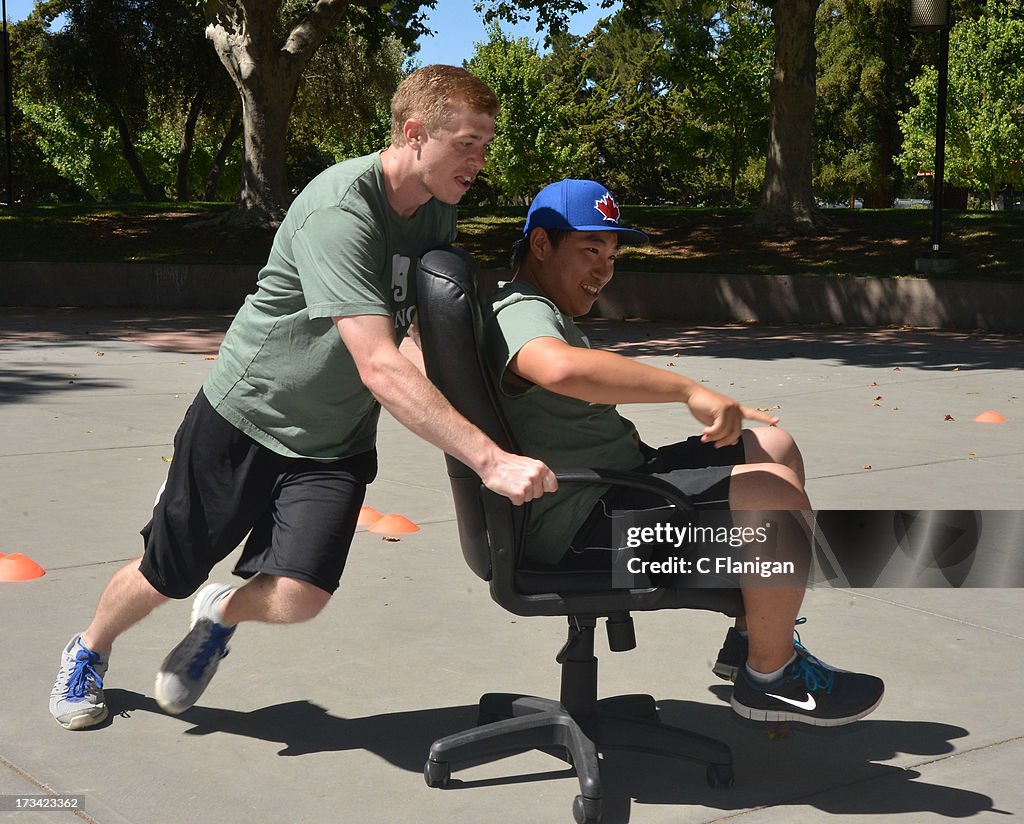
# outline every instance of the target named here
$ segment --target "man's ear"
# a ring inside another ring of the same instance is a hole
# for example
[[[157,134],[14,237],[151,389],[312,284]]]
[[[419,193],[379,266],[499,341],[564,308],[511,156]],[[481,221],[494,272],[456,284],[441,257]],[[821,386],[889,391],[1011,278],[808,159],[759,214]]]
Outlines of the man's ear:
[[[550,239],[546,231],[542,228],[536,228],[531,231],[529,238],[529,247],[534,256],[540,260],[543,260],[551,248],[551,244]]]
[[[407,119],[403,126],[403,133],[406,143],[414,149],[419,150],[429,137],[425,127],[421,121],[414,119]]]

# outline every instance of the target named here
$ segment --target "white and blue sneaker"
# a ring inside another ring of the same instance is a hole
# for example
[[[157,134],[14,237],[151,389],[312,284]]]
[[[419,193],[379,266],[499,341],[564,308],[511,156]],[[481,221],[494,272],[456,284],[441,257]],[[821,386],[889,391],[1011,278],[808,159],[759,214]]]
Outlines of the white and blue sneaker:
[[[228,654],[227,642],[235,632],[235,626],[221,625],[217,604],[238,587],[220,584],[210,584],[198,592],[193,603],[189,632],[177,646],[167,655],[156,677],[155,696],[160,707],[167,713],[177,715],[192,707],[203,693],[217,670],[220,660]]]
[[[84,646],[79,633],[72,638],[62,653],[60,667],[51,692],[49,707],[51,714],[62,727],[71,730],[85,729],[99,724],[106,720],[109,714],[102,689],[104,677],[108,667],[108,661],[100,654]]]

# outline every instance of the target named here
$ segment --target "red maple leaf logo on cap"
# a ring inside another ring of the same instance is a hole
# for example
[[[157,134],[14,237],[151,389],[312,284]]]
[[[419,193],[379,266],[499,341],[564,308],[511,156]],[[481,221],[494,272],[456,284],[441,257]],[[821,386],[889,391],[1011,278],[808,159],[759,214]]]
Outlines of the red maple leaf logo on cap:
[[[620,211],[611,194],[606,192],[602,199],[595,201],[595,208],[602,214],[604,221],[618,222],[620,215]]]

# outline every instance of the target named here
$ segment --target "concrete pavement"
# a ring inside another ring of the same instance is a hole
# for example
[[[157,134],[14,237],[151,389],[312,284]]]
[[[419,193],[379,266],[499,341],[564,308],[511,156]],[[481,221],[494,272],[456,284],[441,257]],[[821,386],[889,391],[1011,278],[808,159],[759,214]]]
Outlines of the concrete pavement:
[[[366,503],[413,518],[423,530],[393,543],[367,531],[357,535],[339,596],[311,623],[289,627],[244,625],[200,705],[176,718],[162,714],[151,697],[156,667],[187,628],[189,602],[173,602],[127,633],[115,647],[106,683],[113,718],[100,729],[69,734],[49,717],[46,701],[62,647],[86,622],[111,573],[142,550],[138,534],[172,456],[171,435],[205,375],[228,317],[222,314],[148,317],[120,312],[1,309],[0,325],[0,553],[24,552],[48,570],[40,580],[0,584],[5,686],[0,718],[0,795],[52,792],[85,796],[79,819],[100,824],[194,822],[567,822],[577,788],[566,764],[537,752],[455,771],[450,789],[428,789],[420,772],[431,740],[473,724],[477,697],[488,690],[557,695],[556,653],[564,634],[560,620],[515,618],[497,607],[462,561],[442,456],[385,416],[380,430],[381,473]],[[712,791],[699,768],[639,755],[610,753],[603,766],[606,823],[895,821],[910,824],[973,816],[1024,815],[1024,708],[1022,590],[1010,589],[819,589],[807,593],[803,641],[831,663],[881,674],[888,684],[885,702],[867,720],[843,729],[817,732],[794,724],[780,731],[739,721],[728,706],[729,688],[709,672],[728,622],[719,615],[669,611],[636,615],[638,649],[614,656],[598,641],[602,695],[647,691],[658,699],[663,717],[730,743],[736,759],[736,786]],[[812,501],[821,509],[1020,509],[1024,496],[1024,340],[1014,336],[888,329],[731,326],[705,327],[599,321],[587,325],[593,343],[690,375],[758,407],[775,409],[803,447]],[[649,443],[664,443],[695,431],[694,421],[677,408],[624,407]],[[71,821],[75,814],[0,812],[2,822]],[[1004,424],[974,424],[973,416],[991,408],[1008,418]],[[213,577],[228,579],[228,562]]]

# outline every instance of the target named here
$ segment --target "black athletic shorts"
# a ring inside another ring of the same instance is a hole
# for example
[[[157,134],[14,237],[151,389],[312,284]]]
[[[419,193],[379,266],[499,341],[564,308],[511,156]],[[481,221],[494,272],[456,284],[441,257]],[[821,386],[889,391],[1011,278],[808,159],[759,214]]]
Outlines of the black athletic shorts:
[[[173,458],[165,485],[155,505],[152,519],[142,530],[146,550],[139,569],[158,591],[171,598],[189,598],[207,579],[211,570],[249,535],[233,574],[247,579],[260,572],[305,581],[332,593],[338,588],[367,486],[377,474],[376,450],[334,461],[288,458],[261,445],[224,420],[200,390],[175,435]]]
[[[700,442],[700,436],[693,436],[684,441],[655,449],[641,444],[648,462],[637,470],[666,481],[687,495],[698,509],[728,510],[730,479],[733,468],[747,462],[742,440],[733,445],[717,448],[712,444]],[[600,498],[573,540],[571,549],[558,565],[562,568],[594,568],[596,559],[602,564],[609,563],[610,553],[600,551],[595,554],[585,550],[590,547],[613,547],[613,513],[620,512],[664,509],[668,504],[661,496],[646,491],[623,487],[612,487]]]

